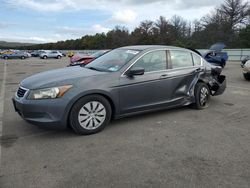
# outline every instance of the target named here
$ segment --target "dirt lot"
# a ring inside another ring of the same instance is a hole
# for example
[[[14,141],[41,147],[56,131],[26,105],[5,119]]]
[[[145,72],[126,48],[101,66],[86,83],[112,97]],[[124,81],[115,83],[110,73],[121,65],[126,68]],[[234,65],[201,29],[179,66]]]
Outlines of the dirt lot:
[[[128,187],[153,187],[157,188],[176,187],[194,188],[199,187],[210,188],[215,187],[238,188],[250,188],[250,180],[250,82],[245,81],[242,76],[239,62],[229,62],[223,73],[227,75],[228,87],[224,95],[212,98],[212,103],[208,109],[201,111],[194,110],[188,107],[164,111],[122,119],[113,122],[101,133],[89,136],[80,136],[73,133],[70,129],[64,131],[43,129],[29,124],[22,120],[12,107],[11,98],[18,87],[19,82],[24,78],[35,73],[64,66],[68,63],[68,57],[60,60],[42,60],[34,58],[25,60],[10,60],[6,61],[0,60],[0,88],[4,98],[0,102],[0,108],[3,112],[3,117],[0,121],[0,128],[2,128],[1,147],[1,162],[0,187],[68,187],[105,187],[109,188]],[[4,79],[5,62],[6,64],[6,79]]]

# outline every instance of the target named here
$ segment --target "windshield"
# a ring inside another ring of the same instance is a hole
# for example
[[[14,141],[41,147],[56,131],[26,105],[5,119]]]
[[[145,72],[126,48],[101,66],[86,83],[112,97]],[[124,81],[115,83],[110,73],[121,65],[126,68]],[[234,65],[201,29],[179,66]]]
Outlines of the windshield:
[[[92,61],[92,62],[85,66],[87,68],[98,70],[111,72],[115,72],[119,70],[133,58],[141,51],[137,50],[119,49],[115,49]]]
[[[95,58],[99,57],[109,51],[99,51],[94,53],[91,55],[91,56]]]

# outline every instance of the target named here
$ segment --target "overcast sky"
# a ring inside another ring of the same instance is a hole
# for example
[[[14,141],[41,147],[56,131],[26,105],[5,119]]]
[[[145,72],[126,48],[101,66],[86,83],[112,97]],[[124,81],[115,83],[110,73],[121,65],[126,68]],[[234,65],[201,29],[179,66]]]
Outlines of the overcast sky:
[[[117,25],[125,26],[131,30],[135,28],[142,20],[155,20],[162,16],[166,17],[168,19],[175,15],[181,16],[185,19],[190,20],[198,19],[207,14],[217,6],[221,4],[224,0],[202,0],[198,1],[190,0],[53,0],[0,0],[1,7],[0,16],[0,40],[9,41],[41,43],[50,42],[55,42],[59,40],[75,39],[87,34],[93,34],[101,32],[106,32],[112,29]]]

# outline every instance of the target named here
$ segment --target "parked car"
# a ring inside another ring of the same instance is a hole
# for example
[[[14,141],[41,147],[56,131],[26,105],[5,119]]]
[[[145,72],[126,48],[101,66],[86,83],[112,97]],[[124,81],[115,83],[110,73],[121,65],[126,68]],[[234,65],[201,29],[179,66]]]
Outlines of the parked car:
[[[10,54],[2,54],[1,56],[2,58],[7,60],[8,59],[23,59],[31,57],[30,56],[30,54],[25,52],[17,51],[19,52],[15,52]]]
[[[110,51],[111,50],[100,50],[90,55],[81,55],[83,56],[76,54],[72,57],[70,58],[70,62],[69,66],[84,65],[88,64],[89,63],[95,59],[101,56]]]
[[[250,61],[250,56],[246,56],[246,57],[242,59],[241,64],[242,69],[243,68],[245,64],[249,59]]]
[[[228,59],[228,55],[227,52],[222,52],[222,51],[225,47],[225,45],[226,44],[218,42],[220,43],[217,43],[211,46],[210,49],[202,56],[206,59],[205,60],[212,64],[220,66],[223,68],[224,68]]]
[[[109,122],[111,118],[119,118],[134,114],[156,110],[181,106],[193,105],[196,109],[204,109],[208,107],[210,102],[210,95],[214,96],[222,94],[226,87],[226,77],[221,74],[222,68],[215,66],[209,64],[198,54],[190,50],[176,47],[164,46],[145,46],[132,46],[124,47],[113,50],[94,60],[84,67],[80,66],[68,67],[36,74],[21,81],[20,86],[13,100],[15,110],[20,114],[22,118],[33,124],[66,127],[68,123],[76,133],[83,134],[92,134],[101,131]]]
[[[89,57],[89,55],[85,53],[77,52],[79,53],[75,53],[71,58],[70,56],[70,64],[74,64],[76,62],[80,62],[78,61],[85,57]]]
[[[250,59],[249,59],[242,65],[242,69],[243,75],[246,80],[250,80]]]
[[[40,58],[44,59],[51,58],[55,58],[59,59],[63,57],[62,53],[61,53],[57,51],[48,51],[46,52],[40,53]]]
[[[41,52],[43,51],[35,50],[37,51],[34,51],[30,53],[32,57],[39,57]]]
[[[9,54],[11,54],[15,52],[11,50],[4,50],[0,52],[0,55]]]
[[[65,58],[67,56],[66,52],[60,51],[59,51]]]

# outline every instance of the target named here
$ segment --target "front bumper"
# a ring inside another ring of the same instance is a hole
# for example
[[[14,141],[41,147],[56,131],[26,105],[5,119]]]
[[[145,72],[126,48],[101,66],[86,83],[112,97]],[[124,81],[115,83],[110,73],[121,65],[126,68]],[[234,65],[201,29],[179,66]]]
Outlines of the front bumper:
[[[28,100],[24,97],[20,98],[16,96],[12,98],[13,104],[15,110],[23,119],[32,124],[46,126],[54,128],[61,128],[63,129],[67,127],[67,118],[66,105],[65,101],[60,98],[56,99],[33,100]]]

